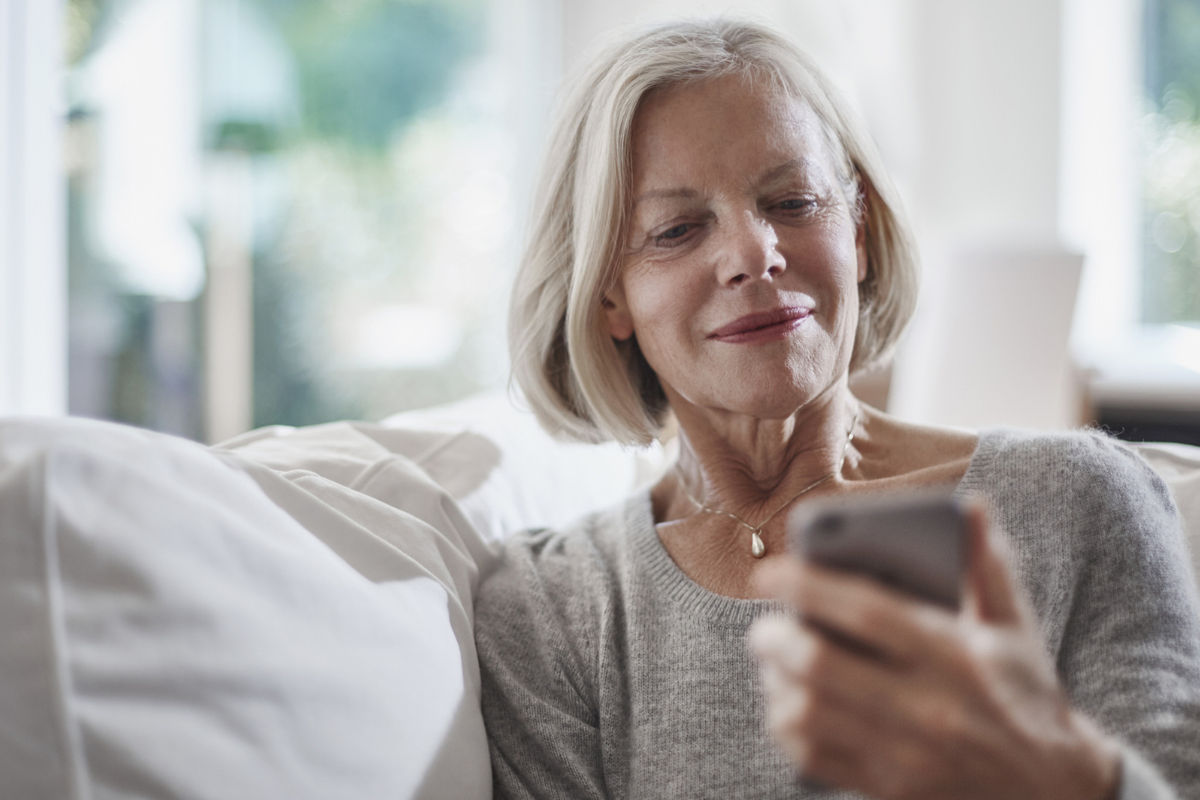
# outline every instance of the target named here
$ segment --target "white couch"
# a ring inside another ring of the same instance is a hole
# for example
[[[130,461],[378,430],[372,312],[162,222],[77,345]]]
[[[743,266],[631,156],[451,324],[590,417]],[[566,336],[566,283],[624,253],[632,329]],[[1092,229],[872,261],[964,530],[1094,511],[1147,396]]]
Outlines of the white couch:
[[[215,449],[122,426],[83,420],[0,420],[0,796],[28,798],[175,796],[194,798],[489,798],[491,789],[471,628],[474,582],[504,534],[529,525],[553,525],[619,499],[655,477],[671,456],[660,448],[643,451],[556,443],[503,397],[488,396],[375,424],[349,423],[257,430]],[[1200,529],[1200,448],[1149,444],[1139,448],[1172,486],[1197,554]]]

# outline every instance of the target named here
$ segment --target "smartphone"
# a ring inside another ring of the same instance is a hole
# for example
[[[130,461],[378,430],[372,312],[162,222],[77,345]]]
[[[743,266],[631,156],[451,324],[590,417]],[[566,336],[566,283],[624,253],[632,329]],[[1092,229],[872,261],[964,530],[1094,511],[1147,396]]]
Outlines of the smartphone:
[[[947,491],[921,492],[832,499],[801,504],[788,518],[789,546],[793,552],[820,565],[867,575],[882,583],[948,609],[959,608],[966,560],[967,519],[963,502]]]

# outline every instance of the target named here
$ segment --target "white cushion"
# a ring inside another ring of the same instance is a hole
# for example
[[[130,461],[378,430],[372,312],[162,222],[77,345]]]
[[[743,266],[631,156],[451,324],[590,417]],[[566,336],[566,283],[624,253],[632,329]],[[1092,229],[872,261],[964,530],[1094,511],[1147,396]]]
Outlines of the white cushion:
[[[410,508],[411,500],[403,484],[388,480],[389,465],[395,458],[416,466],[456,501],[474,529],[490,542],[527,527],[565,525],[588,511],[615,504],[656,479],[673,455],[658,444],[647,448],[626,448],[612,443],[597,445],[557,441],[544,432],[531,413],[516,406],[505,393],[485,393],[448,405],[394,415],[381,423],[341,422],[297,428],[275,426],[254,430],[218,446],[279,471],[307,471],[367,494],[397,508]],[[473,554],[486,560],[488,553],[477,549]]]
[[[395,415],[382,421],[387,428],[422,433],[429,439],[426,451],[411,456],[437,483],[453,494],[477,528],[489,536],[502,537],[517,530],[538,526],[561,527],[589,511],[616,504],[636,490],[655,481],[674,456],[674,451],[657,444],[644,448],[625,447],[614,443],[588,444],[555,440],[540,427],[532,413],[504,393],[486,393],[449,405]]]
[[[201,798],[489,797],[490,775],[478,702],[478,675],[470,635],[470,599],[458,591],[473,582],[473,564],[463,543],[469,526],[420,471],[393,464],[377,478],[408,486],[415,507],[450,531],[317,477],[283,474],[171,438],[94,421],[0,422],[0,768],[5,796],[28,798],[170,796]]]

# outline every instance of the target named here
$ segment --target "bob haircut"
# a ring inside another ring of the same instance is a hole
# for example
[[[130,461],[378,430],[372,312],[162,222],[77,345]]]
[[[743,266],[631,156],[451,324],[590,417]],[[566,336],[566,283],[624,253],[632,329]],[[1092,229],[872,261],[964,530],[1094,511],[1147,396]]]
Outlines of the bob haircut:
[[[851,373],[874,366],[889,354],[911,316],[916,300],[916,265],[910,234],[873,144],[830,82],[804,53],[775,32],[751,23],[718,19],[710,21],[671,23],[646,30],[607,49],[575,78],[556,119],[541,177],[530,236],[513,289],[508,323],[514,377],[544,428],[556,436],[592,442],[613,439],[626,444],[646,444],[663,436],[672,416],[660,383],[638,348],[635,337],[619,343],[609,335],[603,315],[603,297],[617,279],[626,231],[631,180],[631,130],[640,104],[651,91],[736,74],[808,104],[822,124],[856,222],[866,225],[867,278],[859,284],[860,311],[850,365]]]

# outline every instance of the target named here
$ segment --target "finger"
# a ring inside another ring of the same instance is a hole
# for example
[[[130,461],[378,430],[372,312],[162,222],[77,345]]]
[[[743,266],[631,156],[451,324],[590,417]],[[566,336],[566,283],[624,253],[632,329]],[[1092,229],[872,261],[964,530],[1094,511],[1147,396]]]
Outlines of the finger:
[[[760,660],[768,728],[784,749],[803,766],[807,777],[880,796],[891,796],[881,788],[894,784],[897,778],[920,782],[920,775],[899,775],[924,753],[952,751],[979,733],[972,705],[952,687],[960,677],[925,672],[903,673],[830,644],[785,616],[756,620],[747,639]],[[895,767],[876,769],[885,761]]]
[[[792,621],[784,619],[754,631],[753,646],[757,646],[767,694],[780,686],[801,686],[809,693],[815,702],[829,704],[868,721],[877,728],[891,730],[895,735],[922,740],[956,740],[970,725],[972,706],[961,693],[962,688],[970,685],[970,666],[965,657],[959,662],[967,671],[956,673],[898,669],[891,663],[865,657],[857,651],[823,639],[817,634],[801,629]],[[787,632],[789,626],[796,631]]]
[[[944,610],[882,585],[868,578],[822,567],[788,556],[781,556],[760,566],[755,576],[756,587],[798,610],[805,623],[861,644],[885,657],[907,664],[931,652],[945,652],[953,635],[954,617]]]
[[[861,714],[856,710],[822,701],[819,695],[798,692],[793,702],[780,702],[774,716],[769,716],[772,735],[797,762],[805,778],[874,797],[929,797],[928,781],[939,772],[944,772],[946,759],[959,757],[961,738],[939,737],[926,730],[913,730],[881,723],[873,716]]]
[[[981,502],[974,501],[966,508],[969,534],[969,559],[967,589],[967,608],[979,619],[997,624],[1015,624],[1021,621],[1023,612],[1020,598],[1003,544],[990,523],[986,509]]]
[[[874,720],[816,693],[788,679],[770,664],[765,664],[763,674],[766,704],[766,719],[769,732],[782,749],[795,761],[804,779],[849,789],[864,789],[868,775],[867,764],[888,740],[896,738],[895,730],[879,724]]]
[[[787,671],[794,672],[797,665],[806,659],[805,644],[803,640],[798,643],[793,641],[796,635],[801,629],[794,619],[780,615],[771,614],[757,618],[752,624],[747,633],[747,643],[750,650],[759,660],[770,659],[786,663]]]
[[[763,617],[755,622],[748,635],[748,644],[762,666],[766,677],[802,685],[832,702],[846,706],[867,717],[896,716],[901,709],[895,700],[912,692],[914,680],[907,669],[898,670],[895,664],[864,655],[860,648],[848,647],[786,617]]]
[[[857,750],[847,747],[841,747],[824,737],[816,739],[783,735],[774,737],[785,754],[792,758],[796,765],[799,779],[804,782],[806,789],[815,793],[822,792],[834,787],[853,791],[862,789],[863,759]]]

